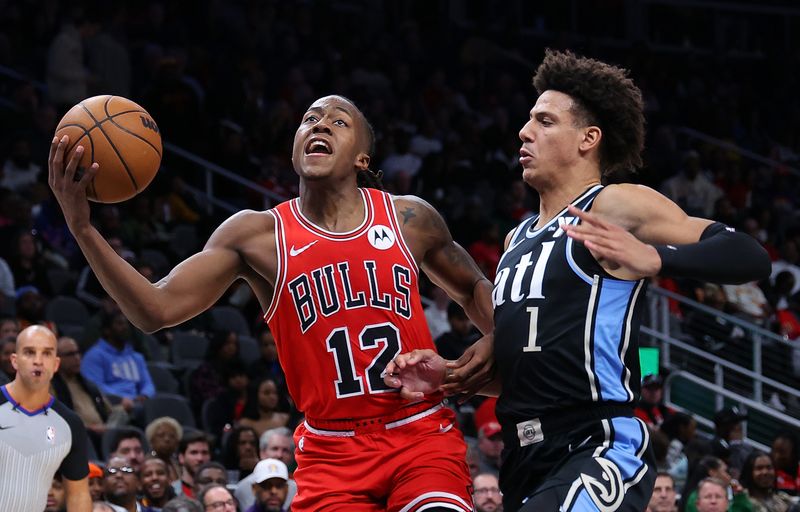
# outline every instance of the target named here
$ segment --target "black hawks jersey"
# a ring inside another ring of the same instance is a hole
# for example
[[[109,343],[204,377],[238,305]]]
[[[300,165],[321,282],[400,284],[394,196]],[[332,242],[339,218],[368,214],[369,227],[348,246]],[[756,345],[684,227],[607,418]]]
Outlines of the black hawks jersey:
[[[519,422],[564,409],[590,405],[596,402],[632,403],[639,395],[640,374],[638,355],[638,336],[645,284],[644,280],[626,281],[613,278],[604,271],[584,246],[568,237],[561,226],[579,222],[565,209],[540,229],[534,229],[539,216],[525,220],[515,229],[507,250],[499,261],[493,293],[495,325],[495,356],[504,389],[497,405],[497,414],[505,429]],[[587,212],[602,186],[598,185],[583,193],[572,204]]]

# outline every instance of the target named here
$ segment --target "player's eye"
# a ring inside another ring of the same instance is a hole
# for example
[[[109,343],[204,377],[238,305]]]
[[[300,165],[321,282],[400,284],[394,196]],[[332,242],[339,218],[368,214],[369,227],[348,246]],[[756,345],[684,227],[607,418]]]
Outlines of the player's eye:
[[[343,120],[337,120],[333,122],[338,126],[342,126],[344,127],[348,126],[346,122]]]
[[[309,115],[303,120],[306,122],[315,122],[319,119],[314,115]]]

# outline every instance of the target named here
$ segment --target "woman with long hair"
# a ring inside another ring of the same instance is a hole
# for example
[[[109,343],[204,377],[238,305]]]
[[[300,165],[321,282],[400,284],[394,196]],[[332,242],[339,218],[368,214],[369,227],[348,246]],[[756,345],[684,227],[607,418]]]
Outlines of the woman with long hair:
[[[274,380],[267,378],[263,378],[249,385],[247,398],[241,420],[239,425],[252,427],[259,436],[268,429],[287,426],[289,419],[289,414],[277,410],[280,399],[278,387]]]

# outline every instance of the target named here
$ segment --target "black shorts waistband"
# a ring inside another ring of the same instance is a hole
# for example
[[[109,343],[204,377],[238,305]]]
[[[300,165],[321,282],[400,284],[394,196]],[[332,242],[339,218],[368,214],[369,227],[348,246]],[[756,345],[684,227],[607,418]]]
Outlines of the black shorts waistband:
[[[541,441],[550,436],[574,429],[578,425],[584,424],[588,421],[596,421],[616,417],[634,417],[632,404],[602,403],[599,404],[577,406],[531,418],[517,417],[513,418],[503,417],[501,421],[504,443],[508,446],[516,446],[534,444]]]

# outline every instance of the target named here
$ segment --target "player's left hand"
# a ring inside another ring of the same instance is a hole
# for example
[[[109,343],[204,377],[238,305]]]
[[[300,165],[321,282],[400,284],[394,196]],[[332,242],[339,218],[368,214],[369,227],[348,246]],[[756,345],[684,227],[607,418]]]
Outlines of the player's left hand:
[[[445,360],[434,351],[429,349],[418,349],[397,356],[386,366],[384,381],[388,386],[400,389],[401,397],[410,400],[418,400],[423,399],[425,395],[438,391],[444,381],[446,369]]]
[[[461,395],[459,401],[463,402],[486,387],[494,378],[495,368],[493,350],[494,342],[493,333],[483,337],[470,346],[458,360],[448,362],[447,367],[452,370],[446,377],[442,390],[449,395]]]
[[[590,252],[595,259],[608,270],[612,271],[614,276],[625,279],[634,280],[657,275],[661,268],[661,259],[654,246],[642,242],[627,230],[613,223],[603,220],[595,214],[581,210],[571,205],[568,208],[569,214],[580,218],[581,223],[562,226],[567,235],[583,244]]]

